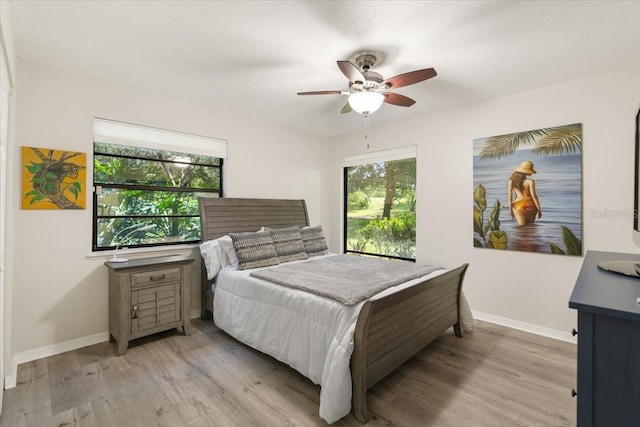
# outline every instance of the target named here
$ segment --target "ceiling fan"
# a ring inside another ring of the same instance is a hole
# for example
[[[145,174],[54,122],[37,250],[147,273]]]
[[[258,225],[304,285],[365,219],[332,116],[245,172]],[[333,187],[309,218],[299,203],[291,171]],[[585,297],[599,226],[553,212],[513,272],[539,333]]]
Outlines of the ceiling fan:
[[[355,64],[348,60],[338,60],[337,64],[341,71],[349,80],[349,89],[344,91],[338,90],[298,92],[297,95],[328,95],[332,94],[343,95],[348,95],[348,101],[340,113],[347,113],[353,110],[366,116],[380,108],[383,102],[398,106],[409,107],[416,103],[414,99],[388,91],[394,89],[414,84],[436,76],[436,71],[432,68],[423,69],[405,73],[386,79],[371,69],[380,59],[380,55],[373,53],[360,53],[355,55]]]

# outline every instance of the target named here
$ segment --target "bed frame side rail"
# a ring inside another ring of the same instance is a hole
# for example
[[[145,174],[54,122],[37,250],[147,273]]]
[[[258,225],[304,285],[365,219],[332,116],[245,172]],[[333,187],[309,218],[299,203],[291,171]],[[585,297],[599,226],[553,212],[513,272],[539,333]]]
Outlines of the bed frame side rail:
[[[363,306],[356,325],[354,340],[354,349],[351,360],[352,388],[352,407],[355,418],[365,424],[369,418],[366,397],[367,390],[420,351],[452,326],[457,336],[462,337],[460,310],[460,300],[463,280],[468,264],[464,265],[433,278],[380,299],[367,301]]]

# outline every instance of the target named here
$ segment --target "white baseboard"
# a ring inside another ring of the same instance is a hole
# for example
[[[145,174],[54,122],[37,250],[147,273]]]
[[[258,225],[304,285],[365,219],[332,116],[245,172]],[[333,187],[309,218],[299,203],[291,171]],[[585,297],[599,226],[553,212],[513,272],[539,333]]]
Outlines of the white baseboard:
[[[540,326],[503,317],[481,312],[473,311],[472,309],[472,313],[475,319],[484,321],[531,333],[551,338],[576,344],[578,340],[568,332]]]
[[[78,349],[84,347],[100,343],[109,340],[109,331],[104,332],[43,347],[15,354],[12,359],[10,376],[4,378],[4,389],[10,389],[16,387],[17,381],[17,373],[18,365],[51,356]],[[190,311],[190,319],[200,318],[201,309],[197,308]]]
[[[5,389],[10,389],[16,387],[18,365],[24,363],[59,354],[69,351],[103,342],[109,339],[109,332],[103,332],[97,334],[50,345],[27,351],[15,354],[12,358],[11,369],[10,375],[5,378]]]

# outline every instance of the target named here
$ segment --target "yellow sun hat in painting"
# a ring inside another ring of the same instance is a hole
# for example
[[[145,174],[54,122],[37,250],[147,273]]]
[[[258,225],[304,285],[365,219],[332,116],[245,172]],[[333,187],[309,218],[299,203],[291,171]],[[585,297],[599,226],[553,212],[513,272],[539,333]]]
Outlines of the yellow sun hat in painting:
[[[530,161],[524,161],[517,167],[513,169],[514,172],[518,172],[526,174],[535,174],[536,172],[533,168],[534,164]]]

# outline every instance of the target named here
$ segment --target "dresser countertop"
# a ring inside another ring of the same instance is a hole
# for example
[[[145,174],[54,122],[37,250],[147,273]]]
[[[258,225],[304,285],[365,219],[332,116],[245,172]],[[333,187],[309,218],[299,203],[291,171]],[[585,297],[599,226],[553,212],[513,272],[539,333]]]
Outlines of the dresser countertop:
[[[603,261],[609,261],[624,260],[640,262],[640,254],[634,254],[594,251],[588,251],[586,255],[575,286],[569,301],[569,307],[582,311],[640,321],[640,305],[637,300],[640,296],[640,279],[601,270],[596,265]]]

